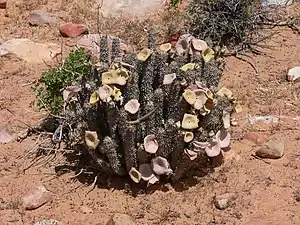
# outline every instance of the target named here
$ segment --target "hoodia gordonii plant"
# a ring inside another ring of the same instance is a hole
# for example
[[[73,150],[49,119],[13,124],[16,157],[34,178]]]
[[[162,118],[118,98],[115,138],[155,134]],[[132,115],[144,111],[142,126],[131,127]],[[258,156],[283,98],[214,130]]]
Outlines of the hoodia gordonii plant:
[[[149,185],[158,182],[163,177],[176,181],[193,168],[206,168],[211,157],[215,157],[221,154],[221,149],[229,147],[230,139],[228,122],[232,108],[229,96],[225,92],[216,93],[224,63],[222,59],[216,59],[213,51],[204,41],[197,39],[190,35],[183,35],[175,46],[169,43],[156,47],[154,37],[150,35],[148,47],[141,50],[138,54],[134,53],[121,54],[119,39],[114,39],[109,50],[106,36],[100,40],[100,59],[94,71],[82,77],[81,81],[63,90],[64,102],[63,120],[59,129],[67,131],[66,143],[74,148],[91,155],[99,170],[111,175],[130,176],[134,182],[139,183],[145,182]]]

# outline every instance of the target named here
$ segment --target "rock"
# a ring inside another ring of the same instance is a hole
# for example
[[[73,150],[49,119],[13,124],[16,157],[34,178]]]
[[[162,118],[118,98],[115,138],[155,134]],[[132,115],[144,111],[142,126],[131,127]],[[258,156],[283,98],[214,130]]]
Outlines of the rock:
[[[58,22],[58,21],[55,15],[46,12],[38,11],[34,11],[32,12],[31,12],[28,18],[28,23],[32,26],[36,26],[46,24],[54,24]]]
[[[88,33],[88,29],[85,25],[81,24],[66,23],[66,24],[61,25],[59,29],[60,34],[64,37],[69,37],[74,38],[84,34],[86,34]]]
[[[43,220],[35,223],[34,225],[59,225],[59,222],[55,220],[51,219],[49,220]]]
[[[262,158],[276,159],[281,158],[284,154],[284,142],[282,141],[272,141],[272,140],[268,142],[259,149],[256,151],[256,155]]]
[[[300,80],[300,66],[296,66],[298,67],[294,67],[290,69],[289,70],[287,74],[287,80],[290,81],[295,82],[299,80]]]
[[[115,16],[119,15],[124,14],[140,17],[144,17],[149,15],[149,13],[156,13],[160,8],[161,10],[164,6],[164,2],[166,1],[158,0],[153,0],[149,1],[141,0],[130,0],[132,1],[126,0],[125,1],[115,0],[105,1],[97,0],[96,3],[98,5],[102,3],[102,7],[101,9],[104,17]]]
[[[280,6],[288,6],[292,4],[293,2],[293,0],[263,0],[262,3],[263,6],[269,6],[273,5],[277,6],[275,5]]]
[[[0,143],[4,143],[2,144],[8,143],[15,139],[15,135],[12,130],[12,128],[8,125],[7,125],[3,127],[0,127]]]
[[[80,209],[81,212],[85,214],[89,214],[93,213],[93,210],[90,208],[86,206],[81,206]]]
[[[270,136],[264,133],[258,132],[248,132],[244,135],[244,139],[245,139],[259,145],[267,142],[268,140],[269,142]]]
[[[52,196],[50,192],[43,186],[41,185],[42,186],[38,186],[29,191],[23,198],[23,204],[25,208],[25,209],[30,210],[36,209],[40,207],[48,202],[52,200]]]
[[[43,61],[51,61],[55,55],[56,55],[61,52],[61,48],[59,45],[55,44],[49,44],[37,43],[32,41],[28,39],[24,39],[20,38],[21,39],[12,39],[0,45],[0,57],[3,56],[10,55],[14,55],[20,59],[24,60],[31,63],[43,63]]]
[[[132,217],[129,216],[125,214],[115,213],[110,219],[107,223],[106,225],[136,225],[136,224]]]
[[[0,0],[0,9],[6,9],[7,5],[7,1],[5,0]]]
[[[238,196],[234,193],[228,193],[218,196],[216,196],[214,202],[216,208],[222,210],[223,210],[229,207],[237,197]]]
[[[94,34],[87,34],[89,35],[85,35],[78,40],[77,43],[77,47],[83,47],[91,51],[92,55],[93,55],[97,58],[98,58],[100,53],[100,49],[99,45],[95,44],[100,42],[100,38],[104,35]],[[124,42],[124,41],[118,38],[120,41],[121,54],[124,53],[129,52],[130,50],[130,49]],[[108,42],[109,48],[111,51],[112,42],[113,38],[117,38],[118,37],[111,36],[107,36],[108,38]]]

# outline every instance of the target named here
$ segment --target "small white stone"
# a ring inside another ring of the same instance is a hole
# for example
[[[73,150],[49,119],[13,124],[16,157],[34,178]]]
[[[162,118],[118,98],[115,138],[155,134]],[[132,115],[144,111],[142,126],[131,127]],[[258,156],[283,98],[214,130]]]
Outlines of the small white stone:
[[[293,82],[297,81],[300,77],[300,66],[298,66],[293,68],[292,68],[288,71],[287,76],[287,80],[289,81],[293,81]]]
[[[294,0],[263,0],[262,3],[263,6],[277,5],[282,6],[288,6],[292,4]]]
[[[238,123],[235,118],[232,118],[231,123],[232,126],[237,126],[238,124]]]
[[[223,210],[229,207],[232,203],[237,197],[238,196],[234,193],[225,193],[227,194],[220,195],[215,197],[215,199],[214,203],[217,209]]]
[[[46,203],[52,200],[52,196],[50,192],[42,185],[41,186],[37,186],[37,187],[30,190],[23,198],[23,204],[25,208],[25,209],[30,210],[36,209],[40,207]]]
[[[134,225],[136,224],[132,217],[131,217],[128,215],[119,213],[115,213],[106,224],[107,225]]]
[[[59,225],[59,222],[55,220],[51,219],[49,220],[43,220],[35,223],[34,225]]]

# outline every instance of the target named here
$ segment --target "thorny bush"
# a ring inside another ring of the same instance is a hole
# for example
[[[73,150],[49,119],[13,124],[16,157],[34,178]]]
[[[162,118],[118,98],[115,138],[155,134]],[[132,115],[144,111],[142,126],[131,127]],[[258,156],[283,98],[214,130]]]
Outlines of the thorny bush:
[[[248,0],[192,0],[188,7],[189,18],[188,22],[189,32],[202,39],[212,41],[214,45],[234,47],[235,46],[250,38],[253,32],[257,31],[258,22],[265,16],[257,2],[258,1]]]

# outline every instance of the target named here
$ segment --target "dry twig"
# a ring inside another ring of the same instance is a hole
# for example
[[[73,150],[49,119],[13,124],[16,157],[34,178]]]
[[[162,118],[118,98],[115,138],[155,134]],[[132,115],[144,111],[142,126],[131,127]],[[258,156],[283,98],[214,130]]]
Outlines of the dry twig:
[[[260,160],[267,164],[272,164],[268,161],[264,160],[264,159],[257,156],[253,154],[250,155],[256,159]]]

